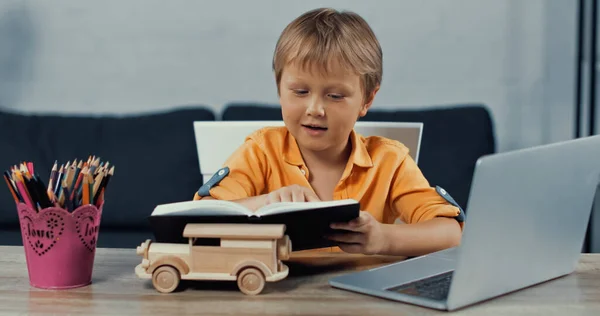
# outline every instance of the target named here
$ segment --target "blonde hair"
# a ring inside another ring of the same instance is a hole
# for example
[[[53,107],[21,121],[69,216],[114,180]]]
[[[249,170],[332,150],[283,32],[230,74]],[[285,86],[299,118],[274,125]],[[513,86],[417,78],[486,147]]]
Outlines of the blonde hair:
[[[360,76],[365,98],[369,98],[370,95],[381,82],[382,78],[382,51],[379,43],[374,33],[365,20],[356,13],[345,11],[340,12],[329,8],[321,8],[306,12],[291,22],[283,31],[276,45],[273,61],[273,69],[275,73],[278,92],[282,73],[285,66],[293,63],[304,68],[315,65],[325,73],[329,71],[333,62],[339,63],[344,68],[355,72]]]

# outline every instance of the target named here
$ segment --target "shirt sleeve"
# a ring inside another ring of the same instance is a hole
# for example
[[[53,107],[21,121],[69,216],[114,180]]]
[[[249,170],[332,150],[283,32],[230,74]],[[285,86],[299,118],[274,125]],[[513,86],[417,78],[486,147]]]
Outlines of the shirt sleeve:
[[[221,170],[217,172],[194,195],[194,200],[199,200],[203,198],[199,192],[209,192],[210,196],[219,200],[235,200],[253,196],[260,195],[264,191],[266,175],[268,165],[265,153],[261,149],[259,145],[251,138],[247,138],[243,144],[226,160]],[[220,171],[224,171],[219,175]]]
[[[390,208],[395,211],[398,217],[405,223],[414,223],[421,222],[432,219],[436,217],[448,217],[457,219],[462,229],[463,226],[463,217],[462,210],[458,207],[454,205],[441,195],[430,185],[413,159],[408,154],[402,162],[396,171],[390,191],[389,202],[390,200]],[[445,190],[442,191],[446,194]]]

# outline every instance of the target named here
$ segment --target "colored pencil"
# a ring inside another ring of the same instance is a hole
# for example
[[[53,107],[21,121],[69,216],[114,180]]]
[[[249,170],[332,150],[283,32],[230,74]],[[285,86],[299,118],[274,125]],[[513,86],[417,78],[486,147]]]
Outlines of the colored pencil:
[[[33,181],[35,189],[36,189],[39,200],[40,206],[43,208],[51,207],[53,204],[51,201],[50,197],[48,196],[46,187],[43,181],[39,176],[39,174],[35,174],[33,177]]]
[[[109,172],[105,171],[102,173],[102,177],[99,179],[98,186],[98,187],[94,189],[93,196],[93,201],[95,202],[97,201],[99,197],[101,192],[105,186],[106,185],[106,181],[108,181],[108,173]]]
[[[69,198],[68,197],[70,196],[68,188],[65,186],[63,186],[62,189],[64,193],[63,195],[64,197],[64,207],[66,207],[67,211],[73,211],[74,209],[73,201]]]
[[[105,172],[104,168],[100,168],[100,170],[96,176],[94,180],[94,184],[92,192],[91,191],[92,196],[96,197],[100,188],[101,184],[102,184],[104,179],[106,175],[106,170]]]
[[[16,184],[23,198],[24,203],[28,205],[33,210],[37,211],[37,207],[35,206],[28,193],[23,182],[22,178],[18,179],[17,178]],[[18,177],[18,173],[15,173],[17,176]]]
[[[79,188],[82,182],[83,177],[88,173],[88,168],[89,167],[85,166],[79,174],[76,181],[74,186],[71,190],[71,199],[74,200],[76,196],[75,196],[77,191],[76,188]]]
[[[19,203],[20,201],[19,197],[17,195],[16,191],[11,182],[8,172],[4,172],[4,178],[8,186],[12,196],[15,201],[15,203]]]
[[[86,175],[83,180],[83,189],[82,204],[85,205],[85,204],[89,204],[90,189],[89,188],[89,179],[88,175]]]
[[[54,190],[53,191],[55,180],[56,182],[56,177],[58,170],[57,161],[55,161],[53,166],[51,170],[51,173],[49,177],[47,193],[50,198],[52,197]]]
[[[9,167],[9,170],[5,171],[3,176],[15,203],[24,203],[35,211],[54,206],[62,208],[70,212],[74,211],[79,206],[88,204],[100,206],[104,201],[106,188],[110,179],[114,174],[115,167],[107,162],[102,162],[99,157],[89,155],[87,161],[80,159],[75,159],[64,164],[60,164],[55,160],[52,166],[47,185],[35,170],[33,162],[23,161]]]
[[[56,184],[54,188],[54,194],[58,196],[60,192],[60,189],[64,172],[64,167],[62,164],[61,166],[56,177]]]
[[[76,180],[77,180],[82,169],[84,165],[84,162],[81,160],[78,164],[76,168],[75,167],[75,171],[72,184],[71,185],[70,191],[73,191],[73,187],[75,186]]]

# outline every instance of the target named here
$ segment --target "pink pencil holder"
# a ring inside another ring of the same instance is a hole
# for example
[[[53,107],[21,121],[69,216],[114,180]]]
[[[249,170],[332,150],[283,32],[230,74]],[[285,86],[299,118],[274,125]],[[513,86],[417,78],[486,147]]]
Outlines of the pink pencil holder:
[[[82,205],[72,212],[58,207],[49,207],[37,212],[24,203],[18,203],[17,206],[30,283],[32,287],[47,289],[65,289],[85,286],[91,284],[93,266],[102,211],[102,205],[98,208],[93,205]]]

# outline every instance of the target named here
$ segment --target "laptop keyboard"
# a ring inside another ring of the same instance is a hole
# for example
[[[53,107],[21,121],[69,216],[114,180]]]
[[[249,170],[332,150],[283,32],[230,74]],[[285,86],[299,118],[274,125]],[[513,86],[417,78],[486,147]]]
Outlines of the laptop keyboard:
[[[448,295],[453,274],[453,271],[449,271],[444,273],[409,283],[389,289],[391,291],[409,295],[429,298],[435,300],[442,300],[446,299]]]

